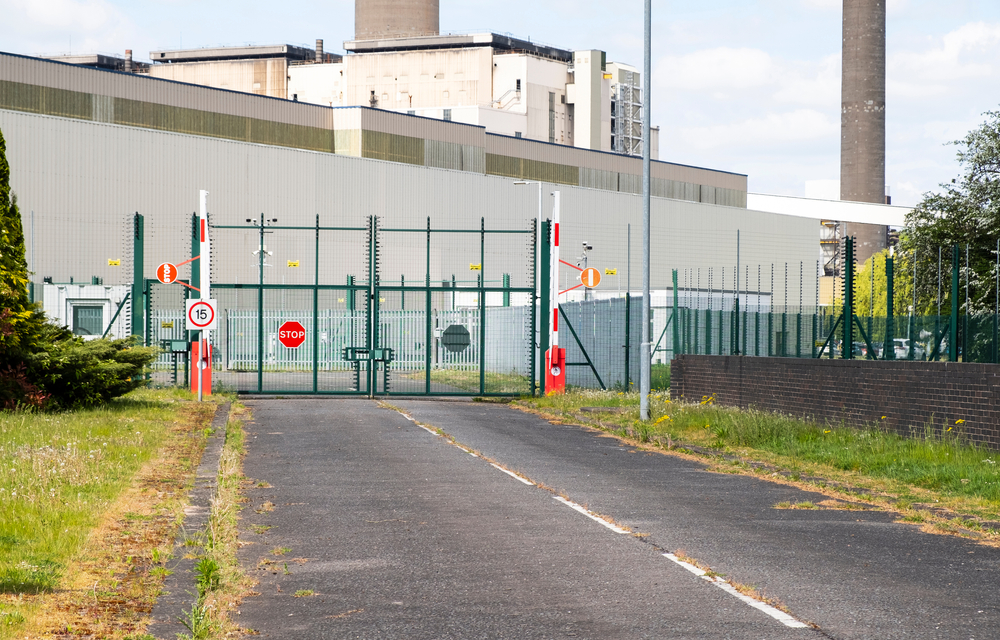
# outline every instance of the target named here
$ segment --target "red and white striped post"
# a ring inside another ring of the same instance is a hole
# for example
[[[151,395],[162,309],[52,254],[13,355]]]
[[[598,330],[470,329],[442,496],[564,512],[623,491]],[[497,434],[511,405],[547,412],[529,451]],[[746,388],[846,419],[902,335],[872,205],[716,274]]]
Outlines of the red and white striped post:
[[[198,341],[192,345],[192,363],[195,368],[195,377],[191,380],[200,402],[204,395],[211,395],[212,383],[211,354],[211,344],[210,331],[201,330]],[[196,284],[200,290],[200,297],[205,300],[211,300],[210,282],[211,278],[211,250],[208,223],[208,208],[207,204],[209,192],[201,189],[199,196],[200,211],[199,215],[200,265],[200,282]]]
[[[554,190],[552,247],[551,254],[551,319],[550,348],[546,356],[546,394],[561,394],[565,392],[565,376],[566,372],[565,359],[565,349],[559,348],[558,338],[559,316],[559,267],[560,257],[559,253],[560,241],[560,192]]]

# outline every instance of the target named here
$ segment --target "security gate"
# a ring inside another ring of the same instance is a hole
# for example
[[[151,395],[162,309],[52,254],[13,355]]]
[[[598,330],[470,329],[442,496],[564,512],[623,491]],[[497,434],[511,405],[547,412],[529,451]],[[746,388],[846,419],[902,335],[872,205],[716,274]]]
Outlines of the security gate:
[[[218,300],[220,327],[213,335],[213,384],[243,393],[281,394],[434,395],[504,395],[532,393],[535,388],[535,250],[537,234],[534,221],[524,229],[488,229],[483,218],[473,228],[433,228],[430,217],[423,228],[384,228],[382,219],[371,215],[359,226],[324,227],[317,216],[315,226],[279,226],[277,219],[260,217],[241,225],[213,225],[213,297]],[[181,290],[167,285],[151,285],[149,319],[172,314]],[[305,340],[294,349],[283,345],[278,332],[286,322],[296,322],[305,329]],[[154,344],[159,330],[153,319],[149,334]],[[180,317],[176,323],[163,320],[162,326],[181,327]]]

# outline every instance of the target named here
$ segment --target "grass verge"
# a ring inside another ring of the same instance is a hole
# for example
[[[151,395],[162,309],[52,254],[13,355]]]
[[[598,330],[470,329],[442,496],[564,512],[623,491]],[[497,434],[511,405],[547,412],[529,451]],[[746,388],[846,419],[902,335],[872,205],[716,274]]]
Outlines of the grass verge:
[[[544,414],[549,420],[587,424],[657,448],[706,460],[714,471],[762,476],[837,497],[833,504],[778,506],[782,508],[875,508],[898,512],[905,521],[923,523],[926,530],[963,535],[994,544],[1000,543],[1000,458],[997,453],[969,443],[963,436],[960,423],[936,430],[921,426],[916,437],[907,439],[876,424],[863,428],[818,424],[788,416],[756,411],[719,407],[708,396],[699,403],[671,402],[665,393],[650,395],[650,421],[639,420],[638,394],[592,391],[579,391],[560,396],[521,399],[514,406]]]
[[[184,391],[142,389],[97,409],[51,414],[0,413],[0,639],[76,635],[106,638],[141,638],[165,573],[173,537],[216,405],[194,403]]]
[[[238,514],[242,501],[241,488],[247,481],[242,472],[242,461],[245,453],[243,423],[248,410],[237,402],[233,402],[226,432],[226,437],[220,459],[216,494],[213,499],[210,518],[203,536],[197,540],[199,547],[195,552],[199,559],[195,567],[198,600],[183,621],[189,633],[186,637],[195,640],[211,640],[219,638],[242,637],[246,631],[231,621],[229,615],[250,592],[253,582],[245,573],[238,562],[237,553],[240,543],[238,536]]]

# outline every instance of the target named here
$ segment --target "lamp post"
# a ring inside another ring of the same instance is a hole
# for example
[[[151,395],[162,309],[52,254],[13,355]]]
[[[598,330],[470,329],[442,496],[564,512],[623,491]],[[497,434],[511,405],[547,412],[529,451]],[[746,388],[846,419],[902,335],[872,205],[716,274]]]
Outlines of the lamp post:
[[[536,227],[536,244],[535,248],[536,254],[536,272],[535,276],[536,288],[541,279],[541,269],[549,268],[549,265],[540,265],[540,259],[542,246],[541,227],[543,212],[543,182],[532,182],[520,180],[513,183],[515,185],[520,186],[536,184],[538,188],[538,203]],[[539,322],[541,322],[541,314],[538,314]],[[535,331],[539,332],[539,327],[535,327]],[[541,313],[546,313],[546,310],[541,310]],[[545,363],[541,363],[543,368]],[[537,342],[541,343],[540,338]]]
[[[643,283],[642,316],[642,327],[640,351],[640,419],[648,421],[650,417],[649,398],[651,383],[651,373],[650,298],[650,208],[651,180],[650,176],[651,150],[650,138],[651,134],[651,12],[651,0],[644,0],[644,44],[643,101],[643,177],[642,181],[643,193],[643,256],[642,279]]]

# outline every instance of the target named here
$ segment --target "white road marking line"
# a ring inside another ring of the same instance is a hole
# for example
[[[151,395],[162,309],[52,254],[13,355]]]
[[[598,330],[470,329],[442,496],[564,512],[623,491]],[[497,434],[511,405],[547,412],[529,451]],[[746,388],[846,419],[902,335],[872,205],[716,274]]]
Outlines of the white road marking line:
[[[523,478],[512,472],[494,463],[489,463],[494,467],[502,472],[527,485],[534,486],[534,483],[528,480]]]
[[[407,414],[402,412],[398,412],[406,419],[411,422],[415,424],[429,433],[436,436],[441,435],[429,428],[417,422],[414,418]]]
[[[711,583],[752,607],[766,614],[791,628],[808,628],[808,625],[797,620],[788,614],[772,606],[754,599],[736,590],[731,584],[720,578],[706,575],[706,572],[694,565],[679,559],[675,554],[665,553],[662,555],[669,559],[692,573]]]
[[[761,611],[791,628],[806,628],[809,626],[797,620],[791,616],[765,603],[756,600],[739,592],[731,585],[723,580],[716,578],[713,583],[720,588],[743,601],[750,606]]]
[[[554,496],[554,499],[564,504],[617,533],[624,534],[630,533],[629,531],[603,519],[591,512],[581,505],[565,499],[559,496]]]
[[[705,571],[692,564],[679,559],[676,555],[669,553],[664,553],[663,556],[666,557],[679,565],[697,576],[701,577],[706,575]]]
[[[706,575],[705,571],[690,563],[684,561],[669,552],[662,555],[689,571],[739,599],[754,608],[766,614],[791,628],[807,628],[808,626],[789,615],[767,604],[754,599],[741,593],[723,579]],[[630,531],[605,520],[578,504],[559,496],[552,496],[558,501],[617,533],[627,535]],[[496,464],[491,462],[491,466],[529,486],[535,486],[534,483]],[[441,434],[419,423],[408,414],[400,412],[403,417],[435,436],[440,436]],[[474,452],[452,441],[453,445],[475,457],[480,457]]]

